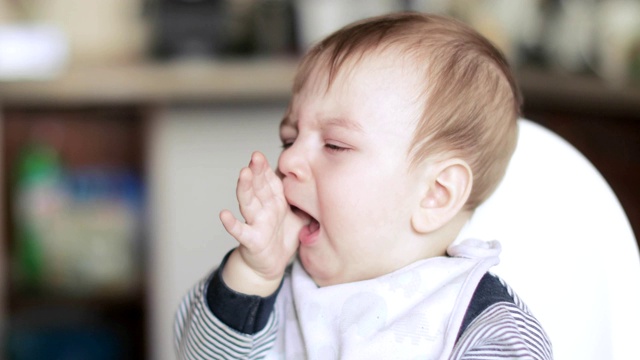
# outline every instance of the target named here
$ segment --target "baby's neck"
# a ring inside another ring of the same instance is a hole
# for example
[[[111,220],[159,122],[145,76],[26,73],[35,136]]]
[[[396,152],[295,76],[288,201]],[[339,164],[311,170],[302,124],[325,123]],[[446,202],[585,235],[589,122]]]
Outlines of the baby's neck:
[[[447,248],[456,240],[462,229],[470,219],[474,211],[466,210],[460,212],[444,226],[433,232],[428,235],[430,239],[429,240],[434,246],[434,256],[441,256],[446,255]]]

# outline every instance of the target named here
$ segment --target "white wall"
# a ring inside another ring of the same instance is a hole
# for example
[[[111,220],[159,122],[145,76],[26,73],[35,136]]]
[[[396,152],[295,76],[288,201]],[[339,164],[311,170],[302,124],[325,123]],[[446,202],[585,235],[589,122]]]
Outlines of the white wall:
[[[175,359],[173,339],[173,316],[181,298],[195,283],[217,266],[223,257],[236,243],[225,231],[217,217],[220,210],[227,208],[239,215],[235,198],[235,187],[239,170],[248,163],[253,150],[263,151],[274,167],[280,150],[278,126],[286,105],[270,106],[237,108],[172,108],[161,111],[151,124],[149,131],[148,169],[150,198],[150,317],[150,354],[152,359]]]

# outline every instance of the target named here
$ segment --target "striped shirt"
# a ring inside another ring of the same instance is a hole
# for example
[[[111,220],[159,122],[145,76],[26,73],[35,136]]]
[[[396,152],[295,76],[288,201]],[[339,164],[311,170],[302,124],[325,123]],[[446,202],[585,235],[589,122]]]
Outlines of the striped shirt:
[[[277,293],[267,298],[263,298],[236,293],[225,286],[216,270],[212,276],[196,285],[184,298],[177,312],[175,320],[175,343],[179,359],[260,359],[264,357],[275,341],[278,326],[273,307]],[[470,303],[459,331],[458,338],[450,359],[553,359],[550,341],[540,324],[524,304],[506,283],[494,275],[487,273],[480,281]]]

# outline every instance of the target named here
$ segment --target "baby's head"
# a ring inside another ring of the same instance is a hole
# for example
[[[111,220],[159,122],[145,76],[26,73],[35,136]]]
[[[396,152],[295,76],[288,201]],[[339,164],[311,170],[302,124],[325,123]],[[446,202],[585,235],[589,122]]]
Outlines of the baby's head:
[[[520,99],[515,82],[503,57],[489,42],[468,27],[450,19],[428,15],[411,13],[390,15],[363,21],[340,30],[313,47],[304,57],[294,82],[292,101],[280,127],[280,133],[284,146],[278,165],[288,203],[308,222],[300,233],[299,259],[318,285],[328,285],[373,278],[391,272],[418,260],[441,255],[454,239],[473,209],[490,195],[502,177],[515,146]]]
[[[515,79],[503,54],[482,36],[468,26],[450,18],[418,13],[393,14],[366,20],[348,26],[329,36],[310,50],[303,59],[294,83],[293,94],[300,91],[318,73],[328,73],[326,86],[330,86],[338,73],[352,69],[361,60],[371,56],[391,56],[396,58],[398,66],[409,65],[417,78],[421,79],[422,87],[416,95],[416,101],[421,102],[423,108],[414,130],[406,127],[414,132],[410,153],[412,163],[417,164],[435,154],[460,157],[468,163],[473,173],[473,188],[466,205],[466,209],[473,210],[493,192],[502,178],[515,147],[517,139],[517,126],[516,121],[520,114],[521,97]]]

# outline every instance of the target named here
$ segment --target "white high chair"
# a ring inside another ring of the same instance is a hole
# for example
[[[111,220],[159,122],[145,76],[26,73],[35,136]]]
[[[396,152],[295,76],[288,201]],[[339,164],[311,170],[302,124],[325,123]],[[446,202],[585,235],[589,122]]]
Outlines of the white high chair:
[[[640,260],[637,244],[626,216],[614,193],[596,169],[573,147],[554,133],[528,120],[520,120],[519,143],[505,178],[495,193],[480,207],[458,238],[498,239],[502,244],[501,263],[493,271],[500,276],[518,293],[542,324],[552,341],[555,359],[601,360],[606,359],[639,359],[640,325]]]

